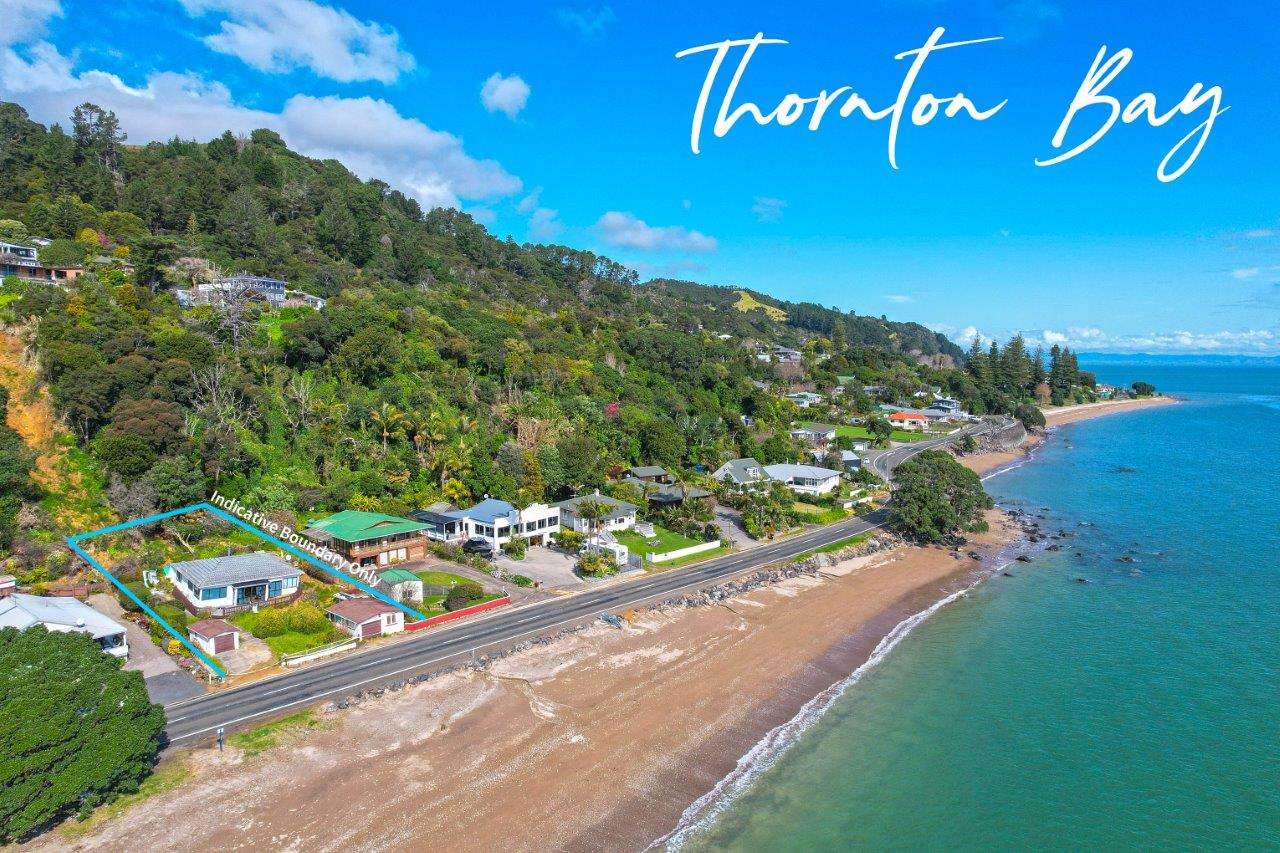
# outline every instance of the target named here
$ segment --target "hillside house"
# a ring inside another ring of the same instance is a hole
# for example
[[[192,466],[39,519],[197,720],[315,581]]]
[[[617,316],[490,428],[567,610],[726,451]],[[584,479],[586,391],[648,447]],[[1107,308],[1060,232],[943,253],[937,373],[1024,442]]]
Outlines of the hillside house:
[[[822,395],[817,393],[806,391],[791,393],[786,395],[786,399],[790,401],[799,408],[806,409],[822,403],[824,399]]]
[[[753,458],[748,457],[729,460],[716,469],[712,476],[717,480],[736,486],[749,488],[768,482],[768,478],[759,462]]]
[[[765,471],[769,477],[788,486],[794,492],[801,495],[820,496],[828,494],[839,488],[841,475],[839,471],[817,466],[799,464],[783,463],[766,466]]]
[[[299,594],[301,571],[278,556],[262,551],[247,554],[200,559],[174,563],[165,567],[164,573],[173,584],[175,593],[187,610],[193,613],[204,611],[227,613],[248,609],[257,605],[271,605],[293,601]]]
[[[63,597],[46,597],[15,593],[0,600],[0,628],[14,628],[20,631],[39,625],[51,632],[60,633],[78,632],[89,635],[105,653],[127,660],[129,652],[125,627],[75,598]]]
[[[791,436],[795,439],[815,448],[824,449],[835,441],[837,429],[834,425],[819,423],[802,423],[790,431]]]
[[[660,466],[652,465],[646,466],[634,466],[628,469],[629,478],[633,478],[644,483],[668,483],[672,482],[672,477],[665,469]]]
[[[46,266],[38,260],[38,249],[34,247],[0,241],[0,278],[12,276],[28,281],[47,282],[56,282],[72,281],[84,274],[85,270],[80,267],[68,267]]]
[[[401,632],[405,629],[404,614],[399,608],[374,598],[353,598],[336,602],[326,610],[326,615],[337,628],[350,636],[362,640]]]
[[[427,525],[421,521],[373,512],[346,510],[314,522],[303,532],[304,536],[333,550],[345,559],[362,566],[386,566],[425,558],[427,551]]]
[[[891,425],[895,428],[910,431],[922,431],[927,428],[930,418],[922,413],[903,411],[896,411],[889,414],[888,419]]]

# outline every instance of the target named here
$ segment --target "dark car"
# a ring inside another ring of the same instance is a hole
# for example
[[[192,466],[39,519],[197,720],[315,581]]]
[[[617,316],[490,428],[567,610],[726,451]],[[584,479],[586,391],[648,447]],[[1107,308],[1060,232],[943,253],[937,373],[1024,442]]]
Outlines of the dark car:
[[[464,553],[491,555],[492,551],[492,545],[488,540],[481,538],[470,538],[462,546]]]

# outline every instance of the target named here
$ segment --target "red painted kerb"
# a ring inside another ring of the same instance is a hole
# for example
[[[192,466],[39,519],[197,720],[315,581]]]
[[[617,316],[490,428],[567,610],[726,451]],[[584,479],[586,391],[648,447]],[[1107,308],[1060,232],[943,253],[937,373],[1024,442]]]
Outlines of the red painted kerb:
[[[483,612],[510,604],[511,600],[509,596],[504,597],[446,613],[420,621],[405,624],[405,630],[411,632],[420,630],[470,615]]]

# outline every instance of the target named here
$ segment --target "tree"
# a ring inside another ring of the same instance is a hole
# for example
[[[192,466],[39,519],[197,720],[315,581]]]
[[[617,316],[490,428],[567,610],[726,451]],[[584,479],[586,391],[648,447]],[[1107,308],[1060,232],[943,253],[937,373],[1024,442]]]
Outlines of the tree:
[[[1014,413],[1014,417],[1021,421],[1026,429],[1029,430],[1046,427],[1046,420],[1041,410],[1034,405],[1029,403],[1024,403],[1017,406]]]
[[[29,235],[28,229],[22,222],[12,219],[0,218],[0,241],[15,243],[23,243],[28,239]]]
[[[41,247],[37,253],[41,264],[50,267],[79,267],[84,263],[86,255],[86,249],[84,245],[73,240],[63,239],[55,239],[46,246]]]
[[[896,486],[891,503],[888,522],[891,528],[905,537],[925,543],[945,543],[959,532],[979,532],[988,528],[982,513],[994,505],[977,474],[960,464],[946,452],[938,450],[926,450],[901,465],[895,471]]]
[[[27,838],[73,813],[87,815],[94,807],[123,793],[133,792],[150,773],[159,749],[165,720],[163,708],[149,701],[141,672],[122,670],[120,660],[104,653],[93,639],[81,633],[50,633],[40,626],[20,632],[7,627],[0,632],[0,741],[0,843]]]
[[[1151,383],[1144,381],[1136,381],[1131,386],[1135,395],[1139,397],[1147,397],[1155,395],[1157,389]]]
[[[177,244],[172,238],[157,236],[147,236],[135,240],[131,246],[131,259],[134,265],[138,283],[153,289],[164,283],[165,268],[177,259]]]
[[[887,419],[879,415],[875,415],[868,418],[866,422],[866,428],[872,439],[874,444],[878,446],[884,446],[888,444],[893,432],[893,426]]]
[[[159,509],[165,511],[197,503],[206,497],[206,484],[204,474],[186,456],[178,455],[163,458],[156,462],[147,473],[146,480],[155,493],[155,499]]]

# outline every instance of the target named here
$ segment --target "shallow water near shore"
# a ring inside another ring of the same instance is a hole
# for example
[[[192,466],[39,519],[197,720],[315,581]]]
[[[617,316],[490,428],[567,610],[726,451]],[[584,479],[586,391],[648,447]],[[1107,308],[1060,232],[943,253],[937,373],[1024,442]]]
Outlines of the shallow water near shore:
[[[1034,461],[986,481],[1001,504],[1046,516],[1045,527],[1071,533],[1058,551],[1044,552],[959,599],[916,628],[854,686],[830,703],[824,714],[717,815],[684,838],[685,849],[1016,848],[1260,847],[1280,844],[1280,794],[1275,783],[1280,726],[1280,514],[1280,369],[1106,365],[1098,368],[1099,380],[1124,383],[1143,377],[1188,400],[1177,406],[1123,413],[1062,427],[1037,451]]]

